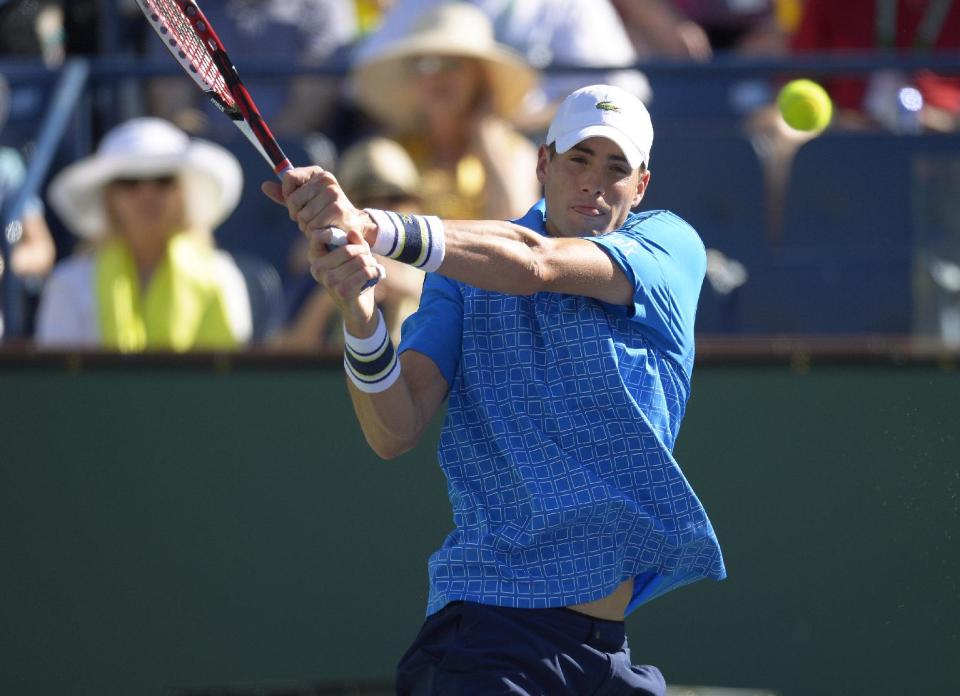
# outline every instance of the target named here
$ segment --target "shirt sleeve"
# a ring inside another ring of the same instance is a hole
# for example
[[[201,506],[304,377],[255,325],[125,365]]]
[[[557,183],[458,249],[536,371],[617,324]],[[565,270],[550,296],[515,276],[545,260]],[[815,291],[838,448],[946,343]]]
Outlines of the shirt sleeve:
[[[463,317],[463,297],[457,282],[436,274],[428,274],[425,280],[418,310],[404,321],[401,332],[402,338],[398,353],[401,354],[407,350],[414,350],[431,359],[442,373],[449,387],[454,382],[460,361]]]
[[[666,211],[655,211],[630,220],[617,231],[596,237],[587,238],[605,250],[634,286],[634,304],[628,307],[604,304],[611,313],[626,316],[652,330],[666,350],[684,357],[692,347],[694,322],[701,286],[706,272],[706,255],[703,243],[693,228],[679,217]]]

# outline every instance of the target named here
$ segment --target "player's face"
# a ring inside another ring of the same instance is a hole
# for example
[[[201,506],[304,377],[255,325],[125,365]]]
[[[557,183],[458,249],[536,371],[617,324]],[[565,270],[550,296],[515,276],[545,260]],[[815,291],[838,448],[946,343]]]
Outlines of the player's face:
[[[618,145],[605,138],[594,137],[586,139],[565,152],[552,155],[547,147],[540,147],[537,174],[544,189],[547,211],[547,232],[553,236],[573,237],[598,235],[618,229],[622,225],[631,209],[640,203],[649,179],[649,173],[630,168]]]
[[[110,183],[105,190],[105,203],[109,218],[120,235],[126,238],[138,236],[154,240],[164,239],[181,230],[184,220],[184,200],[181,186],[178,179],[172,175],[147,179],[119,179]]]

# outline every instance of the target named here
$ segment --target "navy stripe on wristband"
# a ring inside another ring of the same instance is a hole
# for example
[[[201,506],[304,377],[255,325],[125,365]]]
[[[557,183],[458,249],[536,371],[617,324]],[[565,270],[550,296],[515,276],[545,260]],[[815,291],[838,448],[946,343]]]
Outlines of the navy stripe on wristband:
[[[348,348],[345,351],[344,357],[352,373],[365,381],[387,373],[396,360],[396,354],[391,342],[387,340],[375,355],[361,357]]]
[[[396,381],[400,373],[400,366],[396,352],[388,333],[382,315],[378,309],[378,324],[374,335],[366,339],[359,339],[351,335],[344,329],[345,342],[344,361],[344,368],[353,383],[363,392],[374,393],[386,390]]]
[[[425,225],[419,224],[423,217],[417,216],[403,215],[399,217],[403,225],[405,242],[400,251],[394,258],[403,263],[417,267],[423,262],[421,258],[425,247],[429,250],[429,238],[424,232]]]

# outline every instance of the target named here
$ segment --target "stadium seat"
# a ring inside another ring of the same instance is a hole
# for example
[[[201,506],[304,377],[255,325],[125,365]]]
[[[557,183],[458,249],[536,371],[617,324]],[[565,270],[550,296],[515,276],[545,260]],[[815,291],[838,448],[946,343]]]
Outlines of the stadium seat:
[[[838,333],[908,333],[911,326],[912,305],[911,274],[913,246],[909,154],[918,139],[883,133],[828,133],[801,146],[794,160],[785,201],[782,239],[774,241],[767,263],[753,276],[750,291],[744,299],[745,330],[761,332]]]

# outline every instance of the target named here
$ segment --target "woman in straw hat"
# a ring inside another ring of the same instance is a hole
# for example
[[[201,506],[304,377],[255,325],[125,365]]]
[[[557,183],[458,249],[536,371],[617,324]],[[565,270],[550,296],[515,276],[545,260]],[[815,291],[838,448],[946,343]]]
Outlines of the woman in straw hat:
[[[536,148],[510,124],[522,106],[524,96],[537,84],[537,74],[520,56],[494,41],[493,29],[486,15],[474,6],[460,2],[444,4],[424,14],[412,32],[362,60],[354,68],[356,95],[360,106],[383,123],[410,153],[420,173],[422,201],[426,209],[454,218],[512,218],[522,213],[530,199],[538,197],[538,184],[535,177]]]
[[[49,202],[72,232],[89,243],[89,249],[59,264],[44,289],[38,315],[36,340],[42,346],[100,347],[127,352],[155,349],[182,351],[193,349],[231,349],[247,342],[251,333],[250,305],[243,279],[230,257],[213,249],[211,232],[238,204],[243,175],[235,158],[220,146],[190,138],[171,124],[155,117],[130,120],[106,134],[96,153],[69,166],[54,178],[49,190]]]

